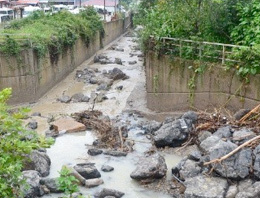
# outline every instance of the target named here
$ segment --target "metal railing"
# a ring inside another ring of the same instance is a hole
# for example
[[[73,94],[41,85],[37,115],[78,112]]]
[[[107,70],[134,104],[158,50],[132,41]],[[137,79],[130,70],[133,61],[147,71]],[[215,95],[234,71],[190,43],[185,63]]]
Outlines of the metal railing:
[[[239,61],[232,58],[231,58],[235,47],[237,49],[245,48],[249,48],[250,47],[236,45],[219,43],[199,41],[189,40],[176,38],[162,37],[159,42],[156,43],[157,45],[164,54],[170,54],[180,58],[201,60],[209,61],[214,62],[219,62],[224,65],[228,62],[239,62]],[[151,35],[150,46],[153,49],[155,41]]]
[[[15,40],[17,42],[22,46],[22,45],[26,45],[30,47],[32,47],[32,41],[30,37],[31,37],[31,34],[14,34],[0,33],[0,45],[6,42],[6,41],[8,37]]]

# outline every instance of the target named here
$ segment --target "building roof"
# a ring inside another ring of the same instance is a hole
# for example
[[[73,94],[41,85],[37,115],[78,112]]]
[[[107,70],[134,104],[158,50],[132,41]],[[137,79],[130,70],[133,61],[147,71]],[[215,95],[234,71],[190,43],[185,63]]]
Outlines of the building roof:
[[[89,0],[87,1],[83,3],[81,3],[85,6],[96,6],[94,5],[99,6],[104,6],[104,0]],[[117,5],[118,4],[118,0],[105,0],[105,6],[108,7],[114,7],[116,2]]]
[[[20,0],[16,1],[16,4],[19,5],[32,4],[38,4],[39,2],[39,0]]]

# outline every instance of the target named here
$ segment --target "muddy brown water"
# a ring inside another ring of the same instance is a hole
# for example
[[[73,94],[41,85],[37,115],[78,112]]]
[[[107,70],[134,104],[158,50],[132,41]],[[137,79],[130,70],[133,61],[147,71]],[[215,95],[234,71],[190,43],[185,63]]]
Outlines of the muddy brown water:
[[[97,68],[101,71],[105,69],[110,70],[116,67],[120,69],[131,78],[123,81],[121,80],[115,82],[107,93],[108,100],[96,104],[94,109],[102,111],[104,115],[107,115],[113,118],[120,114],[125,110],[133,110],[141,112],[151,118],[155,118],[156,114],[146,109],[145,90],[145,76],[143,64],[143,60],[135,56],[131,57],[128,53],[133,52],[133,46],[138,45],[133,41],[133,37],[121,37],[115,42],[120,47],[124,48],[124,52],[121,52],[107,49],[107,48],[97,53],[103,53],[112,58],[122,58],[123,65],[112,64],[102,65],[98,63],[93,63],[93,57],[82,64],[66,78],[52,89],[36,103],[31,108],[33,112],[41,112],[42,117],[33,117],[38,123],[37,133],[42,134],[47,130],[49,125],[46,120],[50,117],[57,118],[69,115],[76,112],[91,109],[92,105],[89,103],[70,103],[68,104],[57,102],[57,99],[63,94],[71,96],[76,93],[81,93],[90,96],[91,91],[95,90],[97,85],[84,84],[83,82],[79,82],[74,79],[76,70],[82,70],[85,68]],[[105,184],[89,189],[82,187],[80,189],[84,196],[91,196],[96,192],[105,187],[119,190],[125,193],[125,198],[151,198],[162,197],[167,198],[172,196],[157,192],[155,192],[144,188],[137,182],[130,178],[130,174],[135,168],[135,166],[139,159],[139,156],[143,156],[144,152],[149,150],[153,144],[144,136],[138,135],[140,129],[136,128],[129,131],[129,137],[137,141],[134,146],[134,151],[126,156],[117,158],[109,156],[101,155],[93,157],[87,154],[87,150],[91,147],[92,143],[96,138],[92,131],[88,131],[70,134],[63,134],[56,138],[56,142],[51,148],[47,149],[47,154],[50,156],[52,163],[49,177],[58,177],[62,166],[65,165],[73,165],[83,162],[94,162],[99,171],[104,163],[114,167],[114,171],[107,173],[100,171]],[[171,179],[170,169],[180,161],[181,157],[173,154],[162,153],[160,153],[164,156],[168,167],[167,179]],[[44,195],[45,198],[52,197],[60,197],[61,194]],[[120,91],[114,89],[121,84],[124,90]],[[129,66],[128,61],[134,61],[138,63]]]

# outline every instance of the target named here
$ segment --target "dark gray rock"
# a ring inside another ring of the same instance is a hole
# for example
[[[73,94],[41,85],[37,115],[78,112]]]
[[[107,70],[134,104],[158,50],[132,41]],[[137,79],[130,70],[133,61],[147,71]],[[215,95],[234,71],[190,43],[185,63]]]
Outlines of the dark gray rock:
[[[42,177],[48,176],[49,174],[51,162],[49,157],[46,153],[42,152],[41,152],[34,150],[34,152],[33,150],[29,156],[28,155],[28,160],[26,160],[23,171],[24,170],[35,170],[39,172]]]
[[[98,79],[95,77],[91,77],[93,78],[90,78],[88,82],[91,84],[98,84]]]
[[[239,120],[248,113],[250,112],[250,109],[241,109],[237,111],[234,115],[235,120]]]
[[[116,89],[117,90],[122,90],[123,88],[122,84],[121,86],[117,86]]]
[[[97,169],[93,163],[87,163],[83,164],[77,164],[74,168],[80,175],[86,179],[100,178],[101,176],[100,172]]]
[[[226,194],[225,198],[235,198],[236,194],[237,196],[238,190],[237,185],[231,185],[231,187],[230,185]]]
[[[34,112],[34,114],[33,112],[31,116],[36,116],[41,117],[41,113],[39,112]]]
[[[200,161],[200,160],[202,157],[201,153],[198,151],[192,151],[188,156],[189,159],[192,160],[196,161]]]
[[[137,166],[135,170],[131,173],[130,177],[133,179],[137,180],[152,179],[159,179],[165,176],[167,171],[167,167],[165,161],[165,160],[162,156],[158,154],[155,154],[150,156],[141,158],[139,161],[140,162]]]
[[[252,153],[251,149],[247,148],[243,149],[235,154],[224,160],[223,160],[221,164],[216,164],[214,167],[214,171],[215,171],[222,176],[225,177],[233,179],[242,179],[246,178],[249,174],[250,167],[252,163]],[[212,148],[211,148],[209,156],[210,156],[210,160],[213,160],[221,157],[227,154],[237,148],[237,145],[230,142],[225,142],[221,140]]]
[[[111,88],[105,83],[103,83],[99,85],[96,89],[98,91],[102,91],[100,90],[107,91]]]
[[[172,174],[177,175],[179,175],[179,172],[185,163],[188,159],[187,157],[184,157],[177,165],[172,168]]]
[[[106,150],[108,151],[104,151],[103,154],[112,156],[117,157],[125,156],[128,154],[126,152],[118,151],[110,150]]]
[[[224,179],[216,177],[209,177],[201,175],[198,176],[190,178],[189,178],[184,182],[186,189],[184,193],[185,197],[186,198],[224,198],[225,194],[226,191],[228,187],[228,183],[226,179]]]
[[[154,132],[158,130],[159,130],[162,125],[162,123],[155,121],[151,121],[147,123],[141,126],[141,127],[144,131],[144,134],[150,134],[154,135]]]
[[[168,122],[168,121],[161,126],[155,133],[154,140],[154,142],[157,147],[161,147],[168,146],[175,147],[179,146],[184,142],[187,140],[189,133],[192,129],[192,126],[190,121],[186,119],[177,119],[179,120],[175,120],[172,122]]]
[[[53,193],[60,193],[63,191],[59,189],[58,182],[58,178],[43,178],[40,180],[40,184],[43,185],[45,185],[50,192]]]
[[[254,161],[253,169],[254,171],[254,176],[258,179],[260,179],[260,145],[258,145],[254,150],[253,152],[255,160]]]
[[[33,129],[33,130],[38,128],[38,124],[37,121],[33,121],[35,120],[31,121],[27,124],[27,126],[28,128]]]
[[[186,180],[187,178],[194,177],[200,174],[202,170],[200,166],[194,161],[188,159],[188,160],[185,161],[181,166],[179,171],[179,175],[182,180]]]
[[[88,152],[89,155],[94,156],[104,153],[103,152],[102,150],[93,148],[94,149],[89,149]]]
[[[121,198],[124,194],[125,193],[112,189],[103,188],[102,190],[94,195],[95,198],[104,198],[108,196],[112,196],[116,198]]]
[[[231,127],[229,126],[224,126],[226,127],[222,127],[217,130],[213,135],[214,135],[220,138],[227,138],[231,137]]]
[[[197,121],[198,117],[198,115],[193,111],[189,111],[185,113],[184,113],[182,117],[184,119],[191,120],[193,124]]]
[[[242,128],[244,129],[241,129],[237,131],[236,130],[233,134],[233,141],[237,144],[242,144],[250,139],[251,139],[257,135],[252,131],[246,128]]]
[[[212,135],[211,132],[207,131],[201,131],[200,133],[199,131],[198,138],[198,139],[200,143],[204,141],[206,139]]]
[[[202,151],[206,153],[209,153],[211,151],[212,147],[213,147],[220,141],[222,140],[219,137],[215,136],[211,136],[207,138],[203,141],[201,143],[199,146]]]
[[[28,186],[22,186],[21,189],[24,194],[24,197],[27,198],[33,198],[39,196],[40,196],[40,175],[37,171],[33,170],[29,170],[27,171],[23,171],[22,173],[22,177],[25,179]]]
[[[113,61],[117,64],[122,65],[122,60],[119,58],[115,58],[115,61]]]
[[[128,61],[129,66],[130,65],[133,65],[137,63],[137,61]]]
[[[95,62],[93,63],[98,63],[99,62],[99,58],[98,55],[95,55],[93,61]]]
[[[236,196],[235,198],[254,198],[256,197],[252,194],[254,193],[248,192],[239,192]]]
[[[110,172],[114,170],[115,169],[111,166],[107,165],[103,165],[101,168],[102,171],[105,172]]]
[[[252,188],[253,184],[254,183],[252,179],[244,179],[246,180],[239,181],[238,186],[238,191],[241,192],[246,191],[250,188]],[[251,191],[253,190],[251,189],[250,189]]]
[[[82,93],[77,93],[73,95],[71,99],[73,102],[89,102],[89,100],[90,100],[88,96],[86,96]]]
[[[124,52],[124,49],[120,47],[117,47],[113,50],[117,51]]]
[[[128,76],[123,72],[121,72],[123,71],[117,68],[113,68],[115,69],[109,71],[109,72],[106,76],[111,79],[116,80],[120,80],[120,79],[124,80],[129,78],[129,76]]]
[[[56,100],[62,103],[69,103],[71,101],[71,97],[66,95],[64,95],[62,96]]]
[[[257,182],[253,183],[252,180],[247,179],[246,181],[242,181],[240,182],[238,187],[240,192],[236,195],[236,198],[256,198],[260,197],[260,182]]]

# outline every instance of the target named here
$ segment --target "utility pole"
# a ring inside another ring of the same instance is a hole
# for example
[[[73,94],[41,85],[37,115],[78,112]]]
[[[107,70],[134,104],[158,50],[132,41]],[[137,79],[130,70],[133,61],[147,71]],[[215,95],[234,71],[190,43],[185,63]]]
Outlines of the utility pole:
[[[106,21],[106,17],[105,4],[105,0],[104,1],[104,21]]]
[[[117,18],[116,15],[116,10],[117,2],[116,4],[117,0],[115,0],[115,9],[114,10],[115,14],[115,18]]]

